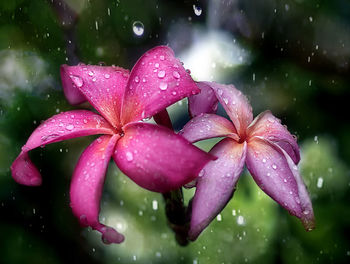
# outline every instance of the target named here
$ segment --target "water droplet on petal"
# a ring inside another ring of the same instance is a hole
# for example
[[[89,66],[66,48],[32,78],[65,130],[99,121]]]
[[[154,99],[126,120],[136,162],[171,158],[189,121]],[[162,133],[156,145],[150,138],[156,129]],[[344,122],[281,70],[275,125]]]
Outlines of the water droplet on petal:
[[[159,86],[160,90],[161,90],[165,91],[167,88],[167,83],[163,83],[163,82],[159,84]]]
[[[82,78],[81,78],[78,76],[72,76],[73,81],[74,83],[77,87],[81,87],[83,86],[83,82]]]
[[[175,79],[179,79],[180,78],[180,74],[176,71],[173,72],[173,76]]]
[[[266,159],[265,158],[261,160],[263,161],[261,162],[266,163]]]
[[[274,164],[273,163],[272,168],[276,170],[277,168],[278,167]]]
[[[317,186],[318,188],[322,188],[323,184],[323,178],[321,177],[320,176],[317,180]]]
[[[162,55],[158,58],[160,58],[160,60],[164,61],[165,57]]]
[[[107,79],[111,78],[110,77],[110,74],[106,74],[103,76]]]
[[[227,98],[223,98],[224,103],[227,105],[228,103],[228,99]]]
[[[93,76],[95,74],[91,71],[89,71],[88,75],[91,76]]]
[[[74,125],[70,124],[71,125],[68,125],[67,124],[66,129],[70,131],[74,129]]]
[[[139,77],[137,75],[134,80],[137,84],[139,81]]]
[[[198,177],[200,177],[204,176],[205,172],[205,170],[203,169],[199,172]]]
[[[128,161],[132,161],[133,160],[133,156],[132,152],[128,152],[130,151],[126,152],[126,160]]]
[[[155,67],[158,68],[159,68],[159,63],[155,63]]]
[[[164,78],[166,73],[164,72],[166,71],[162,70],[158,72],[158,77],[160,78]]]
[[[143,23],[139,21],[135,21],[132,26],[134,34],[137,36],[142,36],[144,32],[144,27]]]

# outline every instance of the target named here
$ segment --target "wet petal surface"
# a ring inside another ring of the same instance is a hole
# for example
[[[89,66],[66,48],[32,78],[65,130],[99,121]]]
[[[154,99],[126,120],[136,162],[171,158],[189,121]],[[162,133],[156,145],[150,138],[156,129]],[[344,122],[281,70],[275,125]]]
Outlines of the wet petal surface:
[[[245,163],[246,149],[246,143],[240,144],[233,140],[228,138],[224,139],[214,146],[210,153],[218,158],[217,160],[209,162],[201,171],[197,179],[197,186],[192,205],[192,214],[190,226],[189,237],[191,240],[195,240],[198,236],[210,223],[225,206],[231,198],[235,189],[235,186],[241,173]]]
[[[158,46],[146,52],[137,62],[131,72],[128,84],[124,97],[122,115],[122,121],[124,125],[129,122],[136,121],[153,116],[160,111],[183,98],[197,93],[200,91],[190,75],[186,71],[179,60],[174,57],[174,53],[169,47],[163,46]]]
[[[205,164],[213,158],[210,155],[194,146],[182,137],[176,134],[171,130],[163,126],[159,126],[145,123],[130,123],[125,128],[125,135],[119,140],[113,157],[121,171],[124,173],[136,183],[142,187],[155,192],[165,192],[176,189],[193,180]]]
[[[82,110],[75,110],[61,113],[52,117],[44,122],[32,133],[27,142],[22,148],[21,152],[11,166],[12,176],[18,183],[26,185],[41,185],[41,178],[40,174],[30,160],[27,153],[29,151],[40,146],[44,146],[48,144],[72,138],[96,134],[112,134],[114,133],[113,129],[107,121],[101,116],[90,111]]]
[[[190,116],[193,117],[197,116],[203,113],[207,113],[212,114],[216,113],[217,108],[218,104],[218,100],[215,94],[213,89],[207,84],[204,82],[198,82],[196,83],[200,90],[201,90],[199,94],[193,95],[188,98],[189,110]]]
[[[296,166],[286,152],[276,144],[260,138],[256,138],[248,143],[247,160],[247,167],[256,182],[262,190],[283,207],[289,211],[289,213],[301,219],[304,226],[307,230],[311,230],[314,226],[314,217],[311,202],[305,186]]]
[[[120,135],[109,136],[105,135],[97,139],[84,150],[75,168],[70,188],[70,197],[71,201],[70,205],[74,214],[83,226],[90,226],[94,229],[102,233],[102,239],[106,244],[115,243],[120,243],[124,240],[124,236],[120,234],[115,230],[100,223],[99,220],[100,202],[106,173],[110,159],[114,151],[115,145]]]

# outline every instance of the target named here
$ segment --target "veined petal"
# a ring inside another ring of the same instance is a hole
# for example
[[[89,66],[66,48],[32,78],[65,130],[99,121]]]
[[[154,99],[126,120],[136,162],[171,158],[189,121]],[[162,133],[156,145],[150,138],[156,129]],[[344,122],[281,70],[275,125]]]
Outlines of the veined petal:
[[[201,140],[210,138],[228,136],[238,141],[239,139],[235,128],[231,122],[225,118],[214,114],[202,114],[195,117],[189,121],[179,133],[181,135],[189,141],[193,143]]]
[[[295,164],[298,164],[300,160],[300,153],[298,145],[296,140],[287,129],[286,127],[282,125],[280,120],[274,116],[272,114],[270,111],[265,111],[257,116],[248,128],[247,131],[248,138],[256,136],[261,137],[270,141],[274,142],[286,151],[290,157],[291,157]]]
[[[41,184],[41,177],[39,172],[29,159],[27,152],[40,146],[44,146],[48,144],[72,138],[96,134],[113,134],[113,129],[105,119],[99,115],[89,111],[83,110],[76,110],[61,113],[52,117],[44,122],[37,128],[34,131],[29,138],[26,144],[22,147],[22,151],[13,163],[11,167],[12,175],[16,182],[26,185],[36,186]]]
[[[289,211],[289,213],[299,218],[302,222],[306,230],[310,230],[314,228],[314,216],[311,202],[305,186],[296,166],[286,152],[276,144],[260,138],[256,137],[248,143],[247,160],[247,167],[256,182],[263,191],[282,206]]]
[[[209,85],[204,82],[197,82],[197,87],[201,90],[199,94],[189,96],[188,101],[188,106],[189,112],[191,117],[195,117],[203,113],[207,113],[212,114],[216,113],[217,110],[218,100],[213,90]]]
[[[99,222],[100,202],[106,173],[110,159],[114,151],[115,145],[120,136],[116,135],[113,136],[105,135],[97,139],[84,150],[75,168],[70,188],[70,197],[71,201],[70,205],[74,214],[83,226],[90,226],[94,229],[102,233],[102,241],[107,244],[114,243],[122,243],[125,237],[112,228],[104,225]]]
[[[163,46],[158,46],[148,51],[140,58],[132,69],[127,87],[125,92],[122,110],[122,121],[124,125],[129,122],[136,121],[153,116],[170,105],[185,97],[201,92],[188,73],[187,73],[179,60],[175,58],[173,51],[169,47]]]
[[[237,89],[232,85],[227,85],[211,82],[203,82],[210,86],[214,90],[217,97],[232,121],[237,131],[239,136],[245,136],[246,129],[252,121],[253,119],[252,109],[250,104],[246,96],[242,94],[242,92]]]
[[[194,241],[199,235],[221,211],[226,205],[231,198],[235,189],[235,186],[245,164],[246,151],[247,147],[244,141],[241,145],[234,140],[227,138],[217,143],[209,153],[218,157],[218,159],[210,162],[202,169],[197,180],[197,186],[192,205],[192,213],[189,234],[189,238]]]
[[[113,157],[121,171],[136,183],[146,189],[157,192],[165,192],[176,189],[193,180],[198,174],[198,173],[207,162],[215,158],[196,147],[182,137],[176,134],[171,130],[165,127],[146,123],[129,123],[124,129],[125,135],[119,140]]]
[[[116,127],[120,126],[120,113],[122,100],[129,75],[129,71],[119,67],[111,66],[105,66],[83,65],[74,66],[62,65],[61,68],[61,76],[65,93],[76,93],[76,88],[80,91],[92,105],[97,110],[113,125]]]

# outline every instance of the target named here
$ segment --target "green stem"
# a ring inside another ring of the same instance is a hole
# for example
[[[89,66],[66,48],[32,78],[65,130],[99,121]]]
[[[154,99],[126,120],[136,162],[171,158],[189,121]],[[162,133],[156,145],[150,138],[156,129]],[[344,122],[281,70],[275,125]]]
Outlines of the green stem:
[[[163,194],[163,197],[165,201],[165,205],[166,215],[168,220],[168,224],[175,234],[175,238],[179,245],[184,246],[188,245],[189,241],[187,236],[189,228],[189,219],[187,213],[187,209],[185,205],[184,205],[182,188]]]

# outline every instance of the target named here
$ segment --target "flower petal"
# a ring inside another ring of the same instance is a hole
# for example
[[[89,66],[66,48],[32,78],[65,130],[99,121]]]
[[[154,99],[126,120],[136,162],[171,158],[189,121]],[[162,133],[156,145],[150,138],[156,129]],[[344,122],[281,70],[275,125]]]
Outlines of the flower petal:
[[[209,85],[204,82],[197,82],[197,86],[202,91],[198,94],[189,96],[188,101],[188,106],[189,112],[191,117],[194,117],[203,113],[207,113],[212,114],[216,113],[217,110],[218,100],[213,90]]]
[[[300,153],[298,145],[296,140],[287,129],[286,127],[282,125],[280,120],[274,116],[272,114],[270,111],[265,111],[256,117],[247,130],[248,137],[252,137],[257,136],[266,139],[275,143],[285,150],[295,163],[296,165],[300,160]]]
[[[13,163],[11,167],[12,175],[16,182],[26,185],[36,186],[41,184],[41,177],[39,172],[32,163],[29,158],[27,152],[40,146],[44,146],[48,144],[72,138],[96,134],[113,134],[113,129],[105,119],[99,115],[89,111],[83,110],[75,110],[61,113],[52,117],[44,122],[37,128],[34,131],[29,138],[26,144],[22,147],[22,151]]]
[[[121,171],[133,180],[137,184],[146,189],[157,192],[165,192],[176,189],[193,180],[205,164],[213,158],[212,156],[192,145],[186,140],[169,129],[163,126],[145,123],[130,123],[125,128],[125,135],[119,140],[113,157]]]
[[[124,236],[112,228],[104,225],[99,222],[100,201],[102,193],[105,176],[111,156],[112,156],[116,143],[120,136],[116,135],[113,136],[105,135],[97,139],[84,150],[75,168],[70,188],[70,197],[71,201],[70,205],[74,214],[83,226],[90,226],[94,229],[102,233],[102,239],[106,244],[123,242]]]
[[[286,209],[293,215],[300,218],[306,230],[310,230],[314,228],[314,216],[311,202],[305,186],[296,166],[286,152],[276,144],[263,139],[255,137],[248,143],[247,160],[247,167],[254,179],[261,189],[273,199]]]
[[[210,152],[210,154],[217,156],[217,160],[209,162],[201,171],[197,180],[197,186],[192,205],[192,214],[189,233],[189,238],[194,241],[199,235],[225,206],[231,198],[235,189],[235,186],[244,166],[247,148],[246,143],[240,144],[233,140],[228,138],[226,138],[216,144]]]
[[[217,137],[229,136],[238,141],[239,139],[235,128],[231,122],[225,118],[214,114],[202,114],[195,117],[189,121],[179,133],[181,135],[189,141],[193,143],[201,140],[206,139]]]
[[[66,71],[66,68],[70,66],[62,65],[60,69],[61,80],[64,94],[67,100],[71,105],[75,105],[80,104],[86,101],[87,100],[85,96],[81,93],[69,75]]]
[[[129,71],[119,67],[111,66],[105,66],[83,65],[74,66],[62,65],[61,68],[61,76],[64,88],[65,94],[74,93],[78,89],[86,98],[96,110],[98,110],[110,123],[116,127],[120,126],[120,112],[122,100],[129,75]]]
[[[185,70],[179,60],[174,57],[174,53],[169,47],[163,46],[158,46],[148,51],[140,58],[132,69],[124,97],[122,113],[122,120],[124,125],[130,122],[139,120],[150,117],[181,99],[200,92],[197,86],[190,76]]]
[[[153,116],[154,120],[157,124],[162,125],[169,128],[169,129],[173,130],[173,128],[171,120],[169,115],[166,109],[165,109],[161,111],[160,112]]]
[[[252,109],[250,104],[246,96],[242,94],[242,92],[237,89],[232,85],[227,85],[211,82],[203,82],[210,86],[214,91],[219,101],[222,105],[233,123],[237,131],[240,136],[245,137],[246,129],[252,121],[253,119]]]

